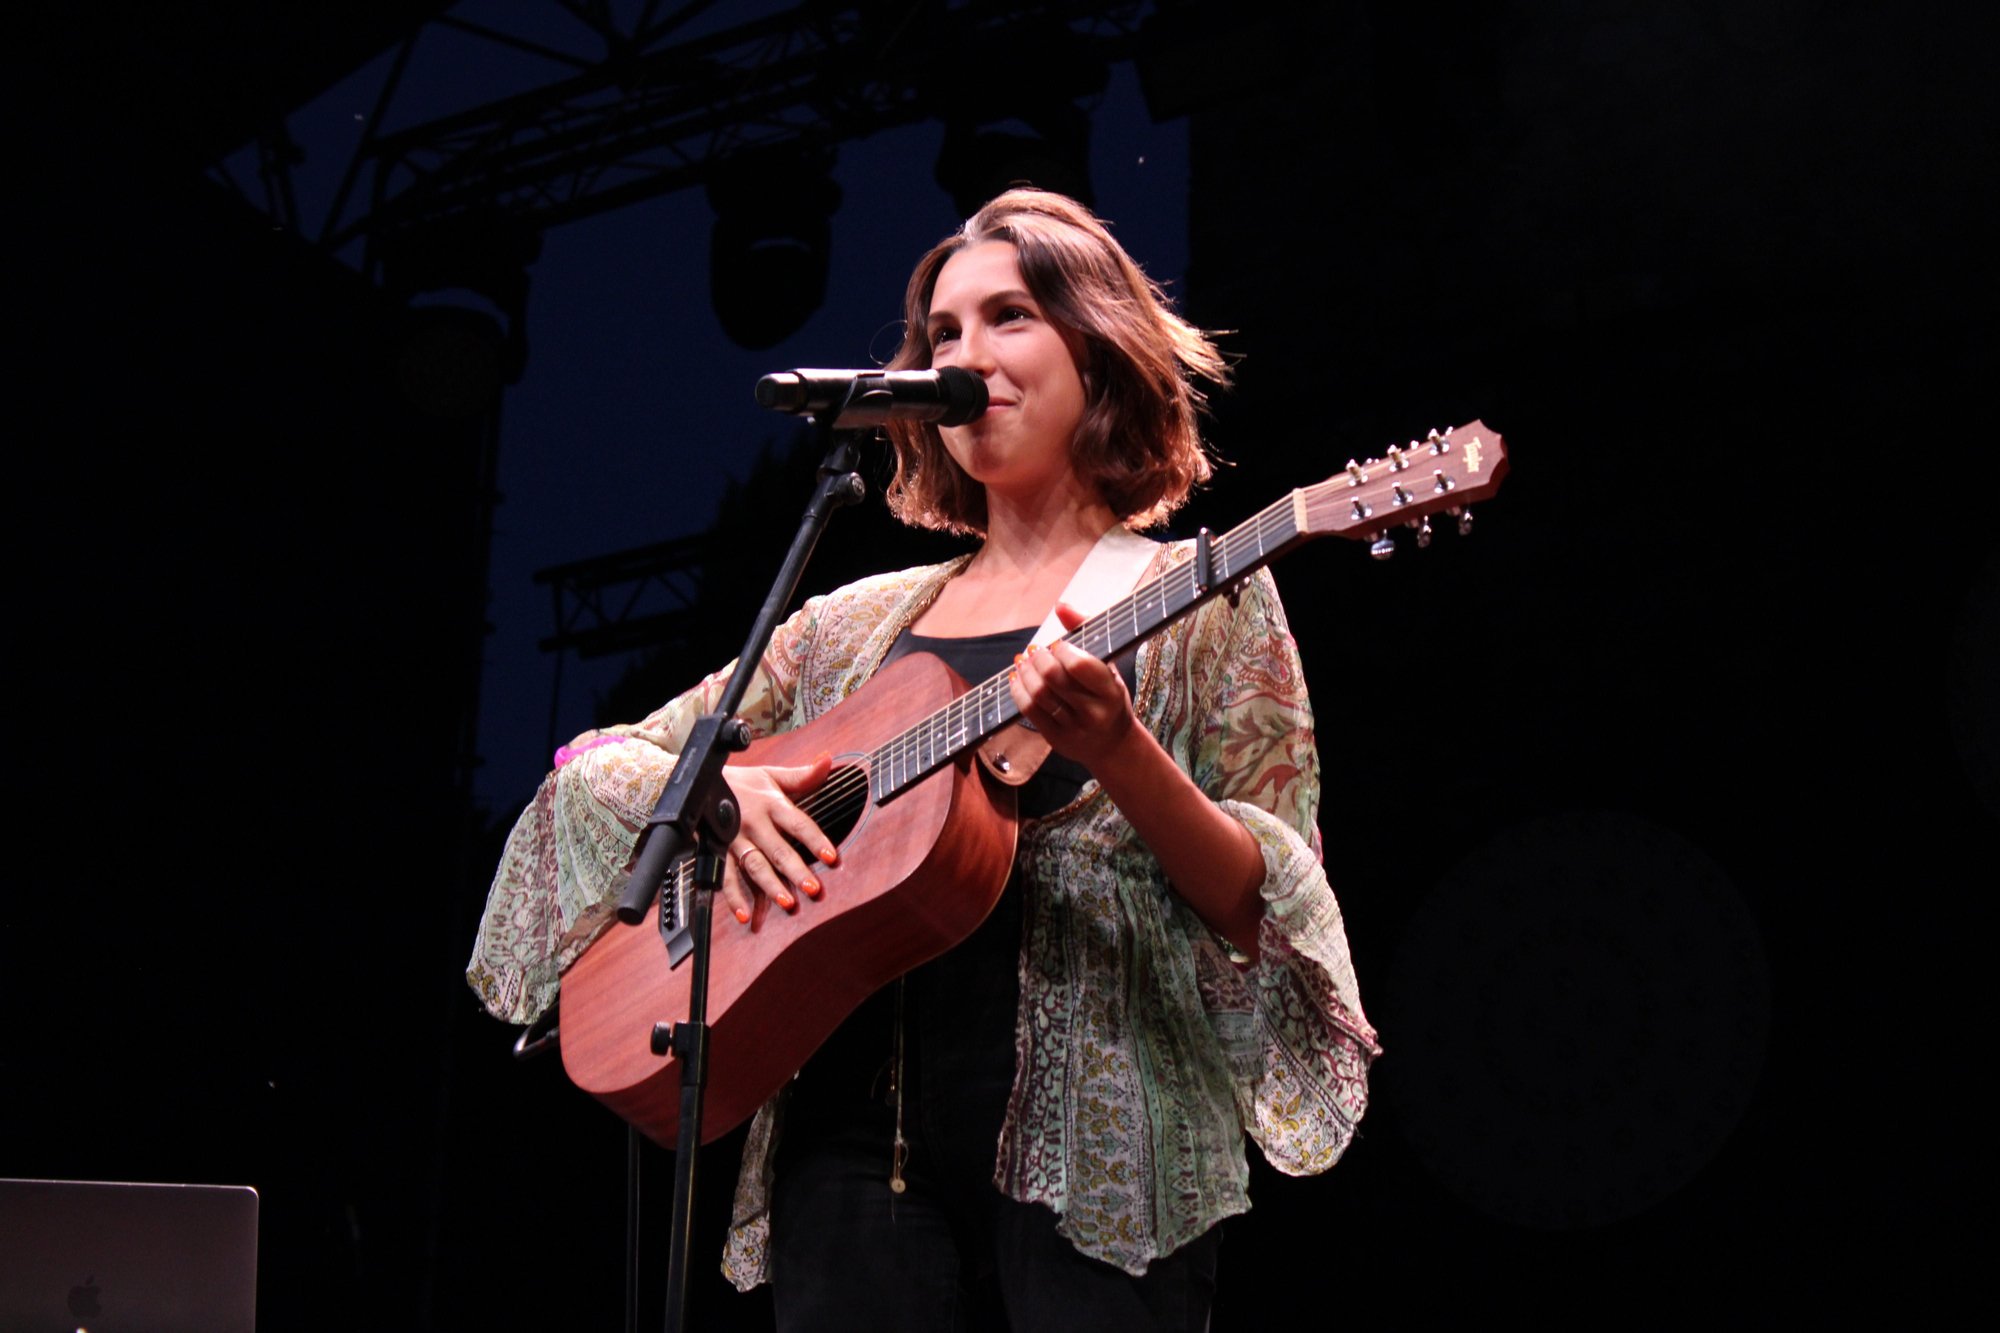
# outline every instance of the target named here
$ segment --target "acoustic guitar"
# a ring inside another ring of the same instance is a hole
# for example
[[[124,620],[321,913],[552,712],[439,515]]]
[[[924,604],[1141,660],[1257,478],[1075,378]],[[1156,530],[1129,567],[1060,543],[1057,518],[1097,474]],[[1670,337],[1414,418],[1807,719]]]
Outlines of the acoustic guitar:
[[[815,868],[825,895],[796,914],[770,912],[755,931],[723,928],[713,935],[708,1013],[711,1037],[703,1139],[718,1138],[751,1116],[869,994],[967,938],[995,905],[1008,879],[1016,847],[1013,789],[1047,753],[1046,742],[1020,727],[1005,673],[970,686],[934,656],[915,653],[879,672],[837,707],[801,728],[755,742],[729,764],[801,766],[830,751],[835,763],[826,783],[799,803],[841,851],[838,865]],[[1502,437],[1475,420],[1296,490],[1220,538],[1199,534],[1194,558],[1169,570],[1064,636],[1082,650],[1106,659],[1134,646],[1306,540],[1330,534],[1368,540],[1378,559],[1394,552],[1393,529],[1405,525],[1427,546],[1432,514],[1448,513],[1469,529],[1467,506],[1494,494],[1508,467]],[[693,857],[671,867],[656,906],[638,926],[613,925],[576,960],[562,979],[560,1047],[569,1078],[661,1145],[677,1142],[680,1072],[676,1056],[653,1051],[653,1026],[688,1014],[688,897],[692,893]]]

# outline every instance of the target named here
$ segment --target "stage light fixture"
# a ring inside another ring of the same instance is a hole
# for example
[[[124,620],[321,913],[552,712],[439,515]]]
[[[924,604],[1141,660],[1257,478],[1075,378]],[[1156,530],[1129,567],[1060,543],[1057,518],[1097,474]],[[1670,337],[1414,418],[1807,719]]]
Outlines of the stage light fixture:
[[[961,122],[948,124],[934,173],[938,184],[951,194],[959,215],[968,217],[989,200],[1015,185],[1030,185],[1062,193],[1092,206],[1095,202],[1089,171],[1089,118],[1078,106],[1066,104],[1040,112],[1033,121],[1020,118],[1034,133],[1024,134],[996,128],[983,129]]]
[[[1301,59],[1317,47],[1299,32],[1297,22],[1287,22],[1256,7],[1221,0],[1194,0],[1160,7],[1142,23],[1135,66],[1149,115],[1157,125],[1197,111],[1206,110],[1298,77]]]
[[[384,236],[377,241],[371,258],[380,264],[385,290],[405,308],[396,357],[398,378],[413,405],[427,415],[444,418],[471,417],[496,405],[504,385],[519,382],[526,362],[525,309],[529,286],[528,266],[540,255],[541,234],[520,220],[497,214],[477,214]],[[444,301],[420,306],[413,304],[420,296],[447,293]]]
[[[727,336],[737,345],[754,351],[770,348],[799,330],[824,301],[830,259],[831,217],[840,205],[843,192],[831,176],[832,152],[778,152],[745,154],[729,161],[706,189],[716,217],[711,236],[710,269],[712,307]]]
[[[968,50],[963,63],[955,63],[945,78],[924,89],[924,96],[947,128],[933,172],[938,184],[950,194],[961,216],[969,216],[993,197],[1016,185],[1030,185],[1063,193],[1091,206],[1095,202],[1089,167],[1091,118],[1078,102],[1102,94],[1109,85],[1109,68],[1102,51],[1061,25],[1011,29]]]
[[[432,305],[406,310],[397,355],[397,378],[408,400],[423,415],[441,419],[466,419],[496,406],[507,378],[506,336],[499,321],[483,311],[452,305]]]

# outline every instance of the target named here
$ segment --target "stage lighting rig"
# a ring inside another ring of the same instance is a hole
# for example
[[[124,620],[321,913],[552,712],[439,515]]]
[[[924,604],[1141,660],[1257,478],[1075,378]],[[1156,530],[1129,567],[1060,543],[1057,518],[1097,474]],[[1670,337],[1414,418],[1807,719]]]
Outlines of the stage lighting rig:
[[[485,209],[393,232],[378,239],[375,250],[386,292],[405,310],[396,369],[406,394],[421,411],[439,418],[468,418],[496,404],[503,386],[518,381],[526,365],[525,311],[529,288],[528,268],[541,253],[541,234],[523,219]]]
[[[787,148],[810,156],[847,140],[930,119],[963,119],[941,92],[978,53],[1011,45],[1022,34],[1062,34],[1055,50],[1079,50],[1096,67],[1132,57],[1148,5],[1130,0],[974,0],[958,5],[913,5],[901,0],[809,0],[790,10],[676,41],[682,27],[711,6],[696,1],[655,20],[651,5],[626,29],[613,27],[610,9],[594,10],[601,55],[577,55],[446,15],[432,24],[544,58],[562,74],[547,85],[392,132],[380,132],[394,84],[388,83],[338,190],[318,242],[330,251],[482,207],[508,213],[542,229],[716,179],[730,160],[754,151]],[[1022,107],[1002,113],[1027,120]],[[1035,78],[1022,66],[1012,78]],[[404,55],[391,73],[412,64]]]
[[[836,144],[935,118],[948,126],[935,174],[964,214],[1017,180],[1091,199],[1088,104],[1108,83],[1108,66],[1163,44],[1174,50],[1146,74],[1147,97],[1158,119],[1211,24],[1234,29],[1277,8],[1263,0],[1190,0],[970,0],[950,5],[891,0],[805,0],[792,9],[701,32],[723,8],[711,0],[620,7],[549,0],[532,18],[569,23],[571,36],[505,31],[445,12],[407,37],[390,64],[357,149],[337,185],[317,242],[328,253],[358,253],[363,272],[390,280],[398,253],[503,217],[528,234],[690,186],[707,186],[717,214],[711,249],[715,309],[733,341],[765,347],[797,330],[823,298],[829,224],[839,194],[828,173]],[[446,39],[493,43],[544,62],[555,75],[548,83],[416,124],[387,130],[398,87],[421,75],[417,47]],[[525,266],[514,276],[488,276],[481,288],[500,313],[503,381],[518,378],[524,351]],[[287,158],[272,171],[274,209],[291,215]],[[750,180],[760,170],[782,173],[783,183]]]

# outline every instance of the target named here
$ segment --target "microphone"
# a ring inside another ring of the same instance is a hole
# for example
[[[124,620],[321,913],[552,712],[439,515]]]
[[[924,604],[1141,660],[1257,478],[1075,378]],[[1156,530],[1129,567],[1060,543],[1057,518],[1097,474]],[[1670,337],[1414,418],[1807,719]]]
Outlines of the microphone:
[[[873,371],[830,369],[799,369],[764,376],[756,385],[756,400],[764,408],[799,415],[836,413],[834,429],[877,427],[891,419],[933,422],[942,426],[964,425],[979,418],[988,409],[988,391],[982,378],[958,366],[928,371]]]

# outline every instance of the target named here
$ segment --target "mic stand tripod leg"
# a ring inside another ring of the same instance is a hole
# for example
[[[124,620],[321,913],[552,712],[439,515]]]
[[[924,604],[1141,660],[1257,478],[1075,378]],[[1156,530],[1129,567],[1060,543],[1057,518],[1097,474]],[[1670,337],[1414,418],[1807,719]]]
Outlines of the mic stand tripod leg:
[[[691,1253],[692,1226],[701,1136],[708,1039],[706,1017],[713,897],[721,885],[724,849],[706,834],[701,839],[689,909],[690,926],[695,942],[688,1020],[672,1026],[667,1036],[669,1045],[681,1064],[681,1097],[675,1165],[675,1191],[669,1257],[669,1286],[666,1303],[666,1329],[671,1333],[686,1328],[687,1276]],[[659,1048],[660,1029],[656,1026],[654,1044]]]

